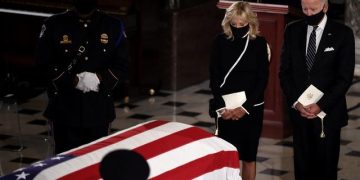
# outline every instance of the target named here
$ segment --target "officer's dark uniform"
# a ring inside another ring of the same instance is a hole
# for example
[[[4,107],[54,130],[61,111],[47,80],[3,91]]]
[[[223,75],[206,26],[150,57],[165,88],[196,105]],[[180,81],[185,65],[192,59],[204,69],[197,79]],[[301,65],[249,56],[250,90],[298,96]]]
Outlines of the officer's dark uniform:
[[[128,63],[128,56],[127,43],[122,22],[97,10],[87,19],[81,19],[77,13],[71,9],[66,12],[49,17],[44,23],[40,35],[38,45],[38,65],[46,70],[46,77],[49,83],[48,93],[49,99],[48,105],[45,111],[44,116],[53,121],[56,146],[56,153],[72,148],[91,141],[103,136],[107,135],[109,124],[115,117],[115,113],[113,101],[112,92],[116,85],[127,79]],[[85,93],[75,88],[76,84],[76,74],[80,73],[85,71],[96,73],[100,79],[99,92],[92,91]],[[81,43],[86,49],[78,62],[71,71],[66,71],[76,54]]]

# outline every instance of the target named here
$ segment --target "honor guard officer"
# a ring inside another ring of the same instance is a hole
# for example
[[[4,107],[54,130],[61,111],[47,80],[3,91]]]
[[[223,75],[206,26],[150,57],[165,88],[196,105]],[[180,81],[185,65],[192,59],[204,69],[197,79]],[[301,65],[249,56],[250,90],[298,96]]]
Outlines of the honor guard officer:
[[[128,62],[128,47],[123,25],[121,21],[115,18],[105,14],[97,9],[97,0],[73,0],[74,8],[63,13],[54,15],[45,20],[40,33],[37,51],[37,63],[47,74],[43,76],[48,81],[48,105],[43,115],[52,122],[55,142],[55,153],[59,153],[92,141],[101,137],[108,135],[110,123],[115,119],[115,114],[112,93],[117,84],[127,80]]]

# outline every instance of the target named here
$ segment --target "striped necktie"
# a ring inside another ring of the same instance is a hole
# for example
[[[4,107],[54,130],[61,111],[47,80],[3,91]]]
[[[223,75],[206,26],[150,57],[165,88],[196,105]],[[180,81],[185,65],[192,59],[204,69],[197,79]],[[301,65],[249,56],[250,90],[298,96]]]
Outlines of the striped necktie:
[[[314,62],[316,53],[316,30],[318,26],[313,26],[313,29],[310,35],[310,36],[308,44],[307,52],[306,57],[306,62],[308,71],[310,71]]]

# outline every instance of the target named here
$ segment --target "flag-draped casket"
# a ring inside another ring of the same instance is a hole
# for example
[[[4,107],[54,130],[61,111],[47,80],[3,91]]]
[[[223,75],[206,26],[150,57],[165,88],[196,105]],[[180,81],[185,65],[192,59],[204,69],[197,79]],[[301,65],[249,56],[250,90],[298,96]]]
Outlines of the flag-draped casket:
[[[160,120],[153,120],[115,133],[87,144],[42,161],[36,162],[25,168],[19,169],[8,175],[1,177],[0,179],[37,179],[41,180],[56,179],[70,180],[79,179],[101,179],[99,171],[99,164],[103,157],[110,152],[120,149],[127,149],[135,151],[143,156],[146,160],[150,168],[150,172],[149,179],[154,180],[182,179],[231,180],[241,180],[240,175],[238,153],[235,147],[229,143],[197,127],[190,125],[177,122],[172,122]]]

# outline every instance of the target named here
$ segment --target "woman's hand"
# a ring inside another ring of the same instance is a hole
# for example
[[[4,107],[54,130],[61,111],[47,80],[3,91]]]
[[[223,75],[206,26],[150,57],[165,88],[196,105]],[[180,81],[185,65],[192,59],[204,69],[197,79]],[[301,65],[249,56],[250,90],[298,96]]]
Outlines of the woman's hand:
[[[232,110],[233,117],[232,115],[232,120],[238,120],[243,117],[246,113],[246,111],[241,107],[239,107]]]
[[[230,120],[232,118],[232,114],[231,110],[227,109],[224,109],[224,110],[221,114],[222,119],[226,120]]]

